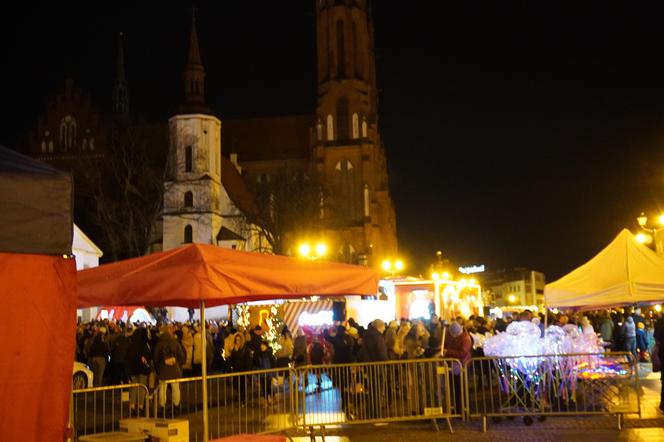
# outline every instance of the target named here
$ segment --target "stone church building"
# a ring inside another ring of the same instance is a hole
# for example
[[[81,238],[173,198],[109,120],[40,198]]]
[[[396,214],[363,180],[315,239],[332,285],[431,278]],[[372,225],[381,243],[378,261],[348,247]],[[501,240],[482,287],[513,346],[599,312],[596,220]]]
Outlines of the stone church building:
[[[183,78],[184,100],[179,110],[162,130],[168,133],[169,168],[164,188],[163,209],[152,250],[170,249],[189,242],[208,243],[245,250],[265,250],[255,228],[245,222],[243,214],[256,209],[248,184],[267,181],[285,167],[316,177],[328,191],[325,196],[336,211],[321,210],[322,228],[320,235],[328,244],[328,258],[344,262],[378,266],[383,259],[395,257],[397,252],[395,211],[388,187],[386,157],[379,130],[373,30],[370,7],[367,0],[316,0],[318,96],[316,107],[310,115],[301,115],[221,120],[210,110],[205,101],[205,71],[194,19],[192,26]],[[66,163],[77,157],[102,158],[110,120],[128,114],[129,104],[121,49],[113,92],[113,113],[106,116],[94,109],[88,99],[69,82],[55,97],[28,139],[28,149],[32,155],[65,168]],[[284,249],[293,252],[299,237],[294,231]]]

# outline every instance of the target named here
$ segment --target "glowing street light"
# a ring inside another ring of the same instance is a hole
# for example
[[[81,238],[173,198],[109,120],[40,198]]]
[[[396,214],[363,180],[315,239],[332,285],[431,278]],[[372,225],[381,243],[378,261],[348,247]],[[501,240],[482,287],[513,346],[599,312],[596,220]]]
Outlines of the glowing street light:
[[[643,230],[648,233],[640,233],[636,235],[637,241],[643,244],[648,244],[655,243],[655,250],[658,255],[664,256],[664,246],[661,240],[658,240],[658,233],[664,229],[664,212],[657,217],[657,223],[659,227],[647,227],[648,220],[648,216],[642,212],[636,219],[639,226]]]
[[[325,243],[319,242],[316,246],[316,255],[320,257],[326,255],[327,251],[327,246]]]
[[[298,250],[301,257],[307,257],[310,255],[311,249],[309,245],[310,244],[304,243],[300,245]]]
[[[662,310],[662,305],[658,304],[654,306],[655,311],[657,312],[661,312]]]
[[[394,276],[395,272],[399,272],[403,270],[405,266],[402,260],[398,259],[394,261],[388,259],[384,259],[381,264],[382,269],[386,272],[389,272],[391,276]]]
[[[652,237],[643,233],[638,233],[635,238],[639,243],[644,244],[652,242]]]
[[[298,253],[302,258],[317,259],[323,257],[327,252],[327,245],[322,242],[317,243],[313,250],[310,244],[305,242],[299,245],[298,249]]]
[[[508,301],[511,303],[515,303],[517,299],[515,295],[514,294],[510,294],[508,297]]]

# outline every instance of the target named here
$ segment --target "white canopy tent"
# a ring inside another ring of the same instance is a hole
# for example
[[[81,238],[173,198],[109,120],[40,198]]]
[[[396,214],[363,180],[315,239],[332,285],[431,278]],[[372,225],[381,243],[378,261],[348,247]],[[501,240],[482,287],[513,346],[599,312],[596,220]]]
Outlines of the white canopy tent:
[[[650,249],[637,241],[634,235],[628,229],[623,229],[612,242],[588,262],[556,281],[545,286],[545,306],[550,307],[586,309],[629,305],[637,303],[655,303],[664,301],[664,260],[658,256]]]

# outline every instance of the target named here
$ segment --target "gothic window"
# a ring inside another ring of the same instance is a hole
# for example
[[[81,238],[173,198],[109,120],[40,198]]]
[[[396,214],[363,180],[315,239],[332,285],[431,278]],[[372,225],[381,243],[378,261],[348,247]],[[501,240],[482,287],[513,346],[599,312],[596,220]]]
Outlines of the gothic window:
[[[353,113],[352,118],[352,138],[354,139],[358,139],[359,137],[359,118],[357,113]]]
[[[43,141],[41,143],[41,152],[44,153],[46,152],[46,143],[47,142]]]
[[[358,42],[357,35],[356,23],[353,21],[352,28],[352,41],[354,64],[355,76],[358,78],[363,78],[362,72],[361,59],[361,53]]]
[[[89,148],[91,151],[95,149],[95,147],[94,138],[90,138],[89,143]]]
[[[185,172],[192,172],[193,160],[193,150],[191,146],[187,146],[185,149]]]
[[[193,192],[189,191],[186,191],[184,195],[184,206],[187,207],[193,207]]]
[[[338,249],[338,261],[345,263],[354,263],[355,261],[356,253],[354,248],[350,243],[345,243]]]
[[[336,105],[337,121],[337,139],[340,141],[344,141],[348,140],[349,136],[348,124],[349,122],[348,107],[348,102],[347,98],[343,96],[338,98]]]
[[[193,241],[193,229],[191,225],[187,225],[184,229],[184,242],[185,244],[192,243]]]
[[[49,153],[53,153],[54,149],[54,144],[52,140],[50,141],[49,141],[48,145],[48,149]]]
[[[334,134],[333,119],[332,115],[328,115],[327,118],[327,140],[331,142],[334,138]]]
[[[338,161],[335,167],[335,183],[338,190],[338,195],[340,199],[336,202],[342,219],[349,220],[354,220],[357,216],[357,199],[355,193],[356,186],[355,179],[355,171],[352,163],[348,160]]]
[[[362,126],[362,137],[365,138],[367,137],[367,126],[366,117],[363,117]]]
[[[316,126],[317,140],[321,141],[323,138],[323,132],[322,123],[319,117],[316,124]]]
[[[65,151],[75,146],[76,142],[76,135],[77,126],[76,121],[71,115],[67,115],[61,120],[60,127],[60,145],[62,150]]]
[[[346,57],[345,55],[344,32],[344,24],[342,20],[338,20],[336,26],[337,48],[337,67],[338,77],[346,77],[345,64]]]

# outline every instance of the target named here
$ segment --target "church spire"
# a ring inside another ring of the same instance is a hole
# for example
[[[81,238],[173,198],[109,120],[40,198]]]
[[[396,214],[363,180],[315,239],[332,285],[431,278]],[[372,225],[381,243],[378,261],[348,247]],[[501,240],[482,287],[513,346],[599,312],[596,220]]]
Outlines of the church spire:
[[[205,103],[205,71],[201,59],[196,26],[196,21],[195,10],[192,10],[192,21],[187,60],[184,71],[184,101],[181,107],[181,112],[186,113],[202,113],[209,114],[210,110]]]
[[[128,91],[125,71],[123,45],[123,35],[121,31],[118,36],[118,45],[116,71],[113,88],[112,97],[112,110],[115,115],[121,117],[126,118],[129,112],[128,95]]]

